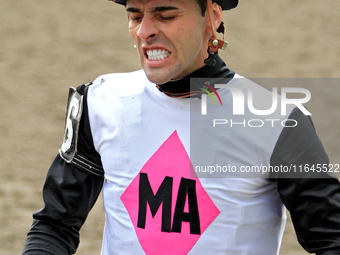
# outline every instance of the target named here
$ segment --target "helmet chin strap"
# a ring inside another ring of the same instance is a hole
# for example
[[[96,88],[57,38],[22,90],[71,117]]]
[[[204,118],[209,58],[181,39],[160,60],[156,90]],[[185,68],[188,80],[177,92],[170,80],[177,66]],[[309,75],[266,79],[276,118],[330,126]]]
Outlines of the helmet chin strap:
[[[212,6],[212,0],[208,0],[207,3],[207,11],[212,30],[212,35],[208,43],[208,49],[207,51],[209,55],[207,59],[204,60],[205,65],[214,66],[216,65],[216,61],[215,59],[218,54],[218,49],[220,49],[225,50],[227,46],[228,42],[226,41],[225,40],[225,29],[223,21],[215,32],[215,28],[212,22],[212,11],[213,13]],[[218,39],[216,35],[216,31],[223,34],[223,40]]]

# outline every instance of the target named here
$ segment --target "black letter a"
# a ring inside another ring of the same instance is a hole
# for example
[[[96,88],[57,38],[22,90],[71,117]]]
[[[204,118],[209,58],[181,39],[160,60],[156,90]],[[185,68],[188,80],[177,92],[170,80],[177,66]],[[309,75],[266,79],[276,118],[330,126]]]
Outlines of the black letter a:
[[[172,232],[176,232],[180,233],[181,231],[183,221],[190,223],[190,234],[200,234],[200,225],[198,207],[197,203],[196,186],[196,181],[188,179],[182,178],[180,183],[175,210],[174,215],[172,230]],[[184,210],[187,194],[188,194],[189,213],[185,213]]]

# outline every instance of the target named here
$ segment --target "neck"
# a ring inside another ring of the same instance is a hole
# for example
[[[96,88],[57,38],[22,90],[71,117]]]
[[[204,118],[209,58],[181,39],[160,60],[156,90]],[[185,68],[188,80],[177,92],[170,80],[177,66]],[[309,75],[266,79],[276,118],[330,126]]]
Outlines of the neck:
[[[210,66],[206,65],[190,74],[178,80],[166,82],[165,84],[157,85],[157,88],[162,92],[171,97],[197,97],[200,91],[199,87],[203,85],[198,84],[191,87],[190,84],[190,78],[225,78],[230,79],[234,77],[235,73],[226,66],[222,59],[218,56],[216,59],[216,66]]]

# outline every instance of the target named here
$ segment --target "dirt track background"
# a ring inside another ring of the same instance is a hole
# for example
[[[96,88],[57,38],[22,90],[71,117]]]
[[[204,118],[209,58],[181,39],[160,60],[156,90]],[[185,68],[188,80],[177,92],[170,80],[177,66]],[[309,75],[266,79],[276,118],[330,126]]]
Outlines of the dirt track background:
[[[31,214],[43,206],[41,192],[47,169],[57,153],[63,133],[66,98],[69,86],[76,86],[90,81],[101,74],[113,72],[132,71],[140,68],[137,56],[127,31],[127,21],[123,7],[104,0],[57,0],[35,0],[17,1],[1,0],[0,5],[0,194],[0,254],[21,254],[27,232],[32,222]],[[339,45],[340,31],[340,2],[332,0],[293,0],[279,1],[261,0],[257,1],[242,0],[237,9],[223,13],[227,29],[227,39],[230,43],[227,52],[220,53],[230,68],[247,77],[303,78],[340,78],[340,49]],[[320,82],[307,87],[312,92],[312,100],[308,105],[318,132],[328,152],[332,163],[340,164],[339,125],[339,115],[340,105],[338,97],[339,88],[336,83],[326,87]],[[81,232],[81,242],[77,254],[100,254],[101,239],[104,219],[101,197],[94,208]],[[298,245],[289,220],[280,254],[306,254]]]

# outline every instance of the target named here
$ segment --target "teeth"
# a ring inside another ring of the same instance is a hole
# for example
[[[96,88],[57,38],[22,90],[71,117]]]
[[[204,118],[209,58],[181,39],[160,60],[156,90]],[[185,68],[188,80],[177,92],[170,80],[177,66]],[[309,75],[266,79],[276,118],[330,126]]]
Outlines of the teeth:
[[[169,51],[163,50],[150,50],[146,51],[146,53],[148,57],[149,60],[162,60],[170,56],[171,53]]]

